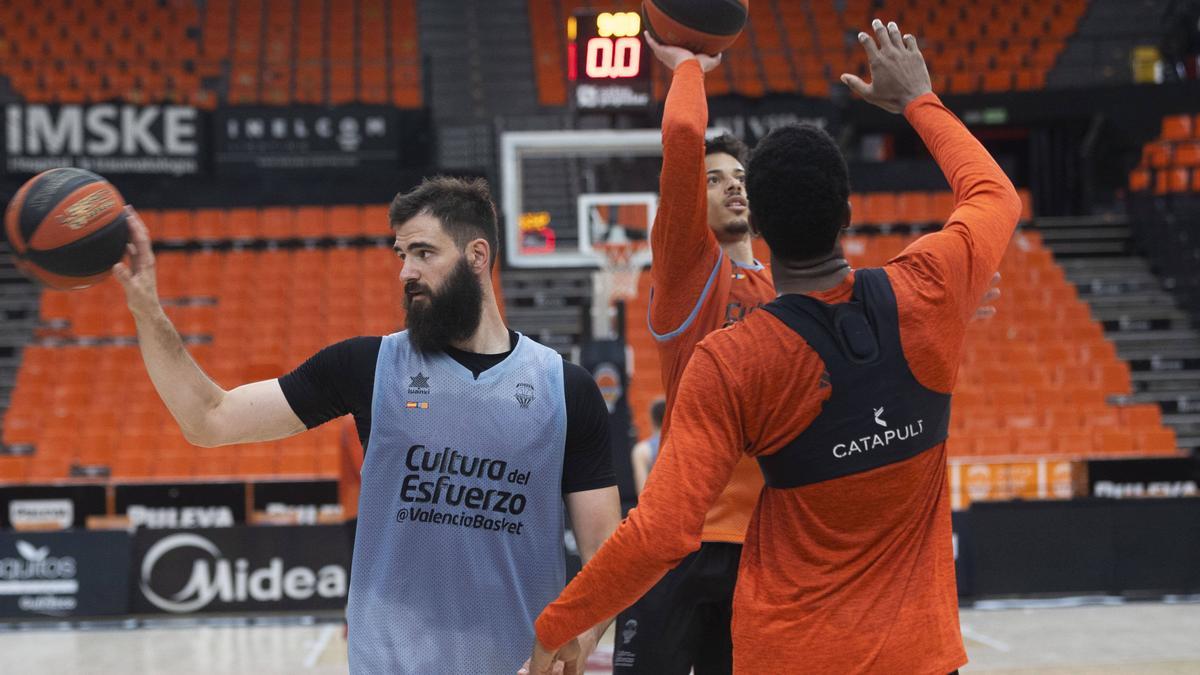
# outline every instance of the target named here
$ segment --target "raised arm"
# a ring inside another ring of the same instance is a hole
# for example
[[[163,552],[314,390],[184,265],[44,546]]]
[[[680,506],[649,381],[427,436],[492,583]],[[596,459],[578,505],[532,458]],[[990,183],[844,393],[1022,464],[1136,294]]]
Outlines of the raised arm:
[[[305,426],[290,407],[277,380],[261,381],[226,391],[207,376],[187,351],[178,333],[163,309],[157,294],[154,257],[147,228],[131,207],[127,207],[126,215],[131,229],[130,264],[118,263],[114,268],[114,275],[124,288],[128,306],[135,319],[142,358],[157,392],[176,420],[188,441],[203,447],[279,439],[305,431]]]
[[[956,306],[964,318],[972,314],[997,269],[1017,224],[1021,209],[1020,200],[1011,182],[984,147],[932,92],[928,72],[914,35],[903,35],[895,22],[886,25],[876,19],[873,25],[875,37],[863,32],[858,36],[868,55],[872,79],[870,85],[853,75],[842,75],[842,81],[869,102],[891,112],[902,112],[925,143],[955,192],[955,208],[943,230],[918,240],[897,259],[897,263],[919,268],[920,273],[935,275],[951,293]]]
[[[646,39],[660,61],[674,73],[665,104],[663,122],[663,162],[660,180],[660,199],[651,238],[653,261],[651,271],[654,288],[650,322],[655,334],[667,335],[681,326],[700,299],[720,253],[717,241],[708,226],[705,177],[705,133],[708,121],[707,102],[704,87],[704,74],[717,66],[721,58],[695,54],[682,48],[659,45],[647,34]]]

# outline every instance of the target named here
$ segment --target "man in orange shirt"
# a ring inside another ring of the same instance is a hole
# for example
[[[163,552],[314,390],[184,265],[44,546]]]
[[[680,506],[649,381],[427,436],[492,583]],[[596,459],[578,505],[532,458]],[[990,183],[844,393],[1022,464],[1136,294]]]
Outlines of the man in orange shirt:
[[[648,33],[645,38],[661,62],[674,73],[662,120],[664,155],[660,186],[660,202],[652,235],[653,266],[649,326],[660,352],[667,413],[661,436],[666,437],[670,414],[684,369],[698,344],[709,333],[732,325],[777,296],[769,268],[754,259],[744,164],[747,152],[745,145],[727,133],[705,141],[708,113],[703,76],[719,65],[721,59],[659,44]],[[737,570],[747,527],[764,479],[752,458],[747,457],[738,463],[728,484],[706,515],[699,550],[687,556],[634,605],[618,615],[619,634],[614,646],[613,672],[622,674],[685,675],[694,668],[697,675],[718,675],[732,671],[730,625]],[[846,264],[839,254],[825,264],[835,266]],[[984,318],[995,309],[984,305],[979,314]]]
[[[708,115],[703,76],[719,64],[721,59],[657,44],[647,33],[646,38],[660,60],[674,72],[663,118],[663,164],[660,182],[660,200],[651,239],[653,257],[649,326],[659,348],[666,401],[662,438],[669,437],[671,411],[682,374],[697,345],[708,333],[733,324],[776,296],[769,270],[754,259],[745,184],[745,145],[728,134],[705,141]],[[728,674],[732,667],[730,627],[734,586],[745,532],[763,479],[753,459],[747,458],[738,465],[727,487],[706,515],[699,550],[684,559],[638,602],[618,616],[612,668],[619,674],[686,675],[693,667],[698,675]]]
[[[954,190],[956,207],[944,228],[915,242],[882,269],[856,271],[837,261],[837,237],[850,221],[847,166],[832,138],[813,127],[794,126],[776,130],[759,144],[748,169],[748,192],[754,199],[753,224],[771,247],[777,299],[729,329],[712,334],[696,348],[680,383],[663,448],[639,505],[564,592],[539,616],[531,672],[544,673],[574,649],[574,637],[632,602],[700,544],[707,510],[725,490],[738,461],[755,456],[766,479],[748,529],[735,596],[732,628],[735,672],[948,673],[966,662],[958,623],[945,452],[950,400],[967,325],[1006,248],[1022,209],[1015,189],[987,152],[931,92],[928,73],[914,38],[876,20],[874,36],[859,34],[871,62],[872,84],[844,74],[843,81],[865,99],[891,112],[903,112],[930,150]]]

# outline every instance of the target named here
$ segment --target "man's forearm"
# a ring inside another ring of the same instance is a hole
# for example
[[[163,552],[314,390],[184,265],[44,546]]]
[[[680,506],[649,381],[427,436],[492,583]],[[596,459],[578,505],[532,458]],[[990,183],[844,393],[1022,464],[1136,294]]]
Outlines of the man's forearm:
[[[958,203],[982,194],[1006,197],[1020,209],[1019,199],[1011,182],[990,154],[953,113],[948,110],[935,95],[928,94],[913,101],[905,111],[906,117],[927,147],[950,184]]]
[[[972,309],[1004,254],[1020,216],[1021,202],[1010,180],[988,152],[961,122],[931,93],[914,101],[904,113],[927,146],[950,183],[955,195],[955,211],[948,215],[947,228],[963,228],[974,265],[969,294]]]
[[[209,414],[220,402],[226,392],[207,376],[187,351],[179,334],[162,308],[157,311],[135,316],[140,350],[148,373],[160,397],[178,423],[188,441],[198,445],[211,445],[206,422]]]
[[[705,133],[707,122],[707,103],[704,92],[704,75],[696,61],[688,61],[674,73],[664,112],[663,127],[663,163],[660,178],[660,197],[655,224],[651,236],[656,265],[650,270],[657,275],[667,268],[669,276],[679,276],[682,270],[697,264],[696,256],[708,246],[707,235],[704,171]]]
[[[574,494],[568,498],[568,505],[572,513],[572,520],[578,522],[580,526],[575,533],[581,561],[584,566],[594,557],[604,541],[611,537],[621,521],[621,513],[618,496],[615,487],[598,491]],[[593,651],[606,630],[616,616],[601,621],[580,636],[585,655]]]
[[[668,334],[680,326],[701,297],[719,252],[717,241],[708,226],[705,178],[705,132],[707,124],[707,102],[704,91],[704,74],[698,62],[694,60],[683,63],[674,74],[664,111],[663,128],[663,164],[660,179],[660,200],[651,239],[654,262],[650,270],[654,287],[654,299],[651,305],[651,326],[657,334]]]

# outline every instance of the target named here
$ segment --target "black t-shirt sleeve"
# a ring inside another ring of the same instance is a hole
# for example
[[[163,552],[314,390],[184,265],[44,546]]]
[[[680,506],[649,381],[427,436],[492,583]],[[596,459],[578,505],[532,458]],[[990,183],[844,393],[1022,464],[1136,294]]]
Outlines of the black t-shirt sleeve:
[[[602,488],[616,485],[615,473],[613,469],[608,409],[600,391],[590,373],[579,365],[564,361],[564,380],[567,417],[565,450],[562,477],[562,490],[564,494]]]
[[[300,420],[310,429],[346,414],[353,414],[357,420],[370,420],[375,371],[382,337],[356,337],[328,346],[317,353],[291,372],[279,378],[281,388],[290,406]]]

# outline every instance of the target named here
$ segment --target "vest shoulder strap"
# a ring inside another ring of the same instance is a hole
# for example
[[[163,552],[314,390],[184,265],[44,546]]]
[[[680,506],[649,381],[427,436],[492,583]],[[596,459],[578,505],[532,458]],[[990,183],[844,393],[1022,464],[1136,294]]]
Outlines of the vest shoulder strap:
[[[763,307],[799,335],[818,353],[824,364],[832,391],[817,418],[781,449],[758,460],[768,487],[792,488],[867,471],[910,458],[944,442],[948,433],[950,396],[927,389],[913,376],[901,344],[897,303],[891,286],[883,269],[857,270],[853,295],[847,303],[829,304],[801,295],[785,295]]]

